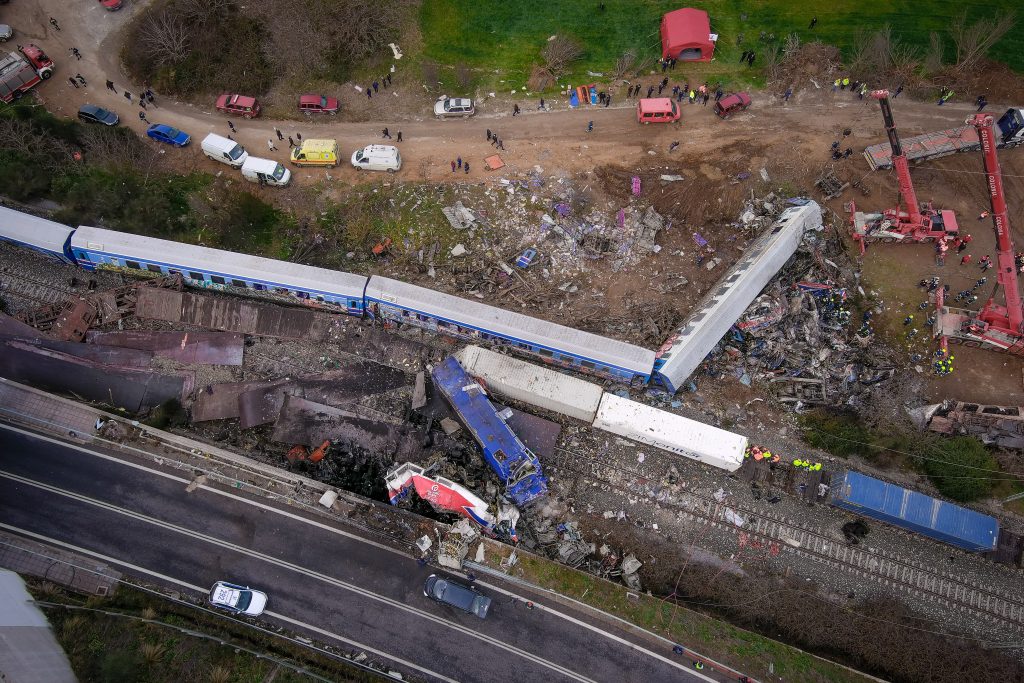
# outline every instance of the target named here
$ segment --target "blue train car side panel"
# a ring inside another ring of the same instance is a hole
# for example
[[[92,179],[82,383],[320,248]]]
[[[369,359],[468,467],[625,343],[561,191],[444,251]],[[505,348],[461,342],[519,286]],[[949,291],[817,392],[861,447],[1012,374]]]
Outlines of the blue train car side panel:
[[[833,485],[831,502],[835,506],[857,514],[876,519],[970,551],[985,552],[996,550],[999,533],[999,523],[995,518],[855,472],[847,471]]]
[[[450,356],[442,363],[436,366],[431,373],[434,384],[441,392],[469,430],[483,451],[485,459],[505,484],[507,494],[517,506],[523,506],[547,494],[547,479],[542,475],[539,459],[515,434],[498,414],[479,384],[468,375],[456,359]]]

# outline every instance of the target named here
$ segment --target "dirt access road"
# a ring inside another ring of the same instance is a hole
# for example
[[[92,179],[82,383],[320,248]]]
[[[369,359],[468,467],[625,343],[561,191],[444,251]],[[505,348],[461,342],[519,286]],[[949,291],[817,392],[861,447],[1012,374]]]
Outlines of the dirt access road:
[[[380,139],[380,129],[402,130],[405,167],[397,178],[418,181],[474,182],[497,175],[484,171],[483,158],[495,151],[487,142],[485,130],[499,131],[507,150],[501,154],[511,176],[540,166],[546,174],[582,177],[605,166],[695,172],[708,188],[721,187],[740,170],[756,174],[765,167],[774,183],[785,182],[796,188],[808,188],[828,159],[828,147],[848,127],[854,133],[842,143],[859,153],[835,166],[851,182],[865,176],[872,195],[853,197],[864,210],[878,210],[894,203],[896,183],[890,173],[870,173],[858,151],[885,138],[878,107],[871,101],[801,82],[790,103],[766,93],[755,93],[752,109],[725,122],[714,117],[709,106],[684,105],[681,125],[638,126],[623,86],[612,86],[613,106],[569,110],[564,97],[546,97],[550,111],[536,111],[536,100],[522,101],[523,115],[511,118],[511,99],[485,99],[472,119],[439,121],[430,116],[432,96],[423,91],[418,74],[405,72],[399,60],[391,94],[368,101],[353,89],[341,93],[343,115],[314,120],[231,119],[238,130],[234,137],[255,153],[287,163],[287,142],[274,153],[266,147],[276,125],[291,136],[338,138],[343,154]],[[145,125],[138,117],[139,108],[120,95],[127,81],[118,61],[122,29],[146,1],[127,0],[121,12],[107,12],[95,1],[22,0],[3,7],[3,20],[16,28],[16,43],[34,42],[49,52],[58,65],[54,78],[36,90],[48,110],[71,118],[82,103],[91,102],[118,112],[124,124],[143,134]],[[953,258],[945,268],[936,268],[929,246],[876,245],[866,257],[865,283],[882,298],[885,309],[878,322],[895,327],[923,298],[913,287],[918,280],[937,274],[957,288],[977,278],[975,267],[961,269]],[[964,155],[927,163],[914,171],[919,196],[957,211],[965,228],[974,234],[974,259],[995,251],[992,227],[973,219],[988,204],[979,159]],[[959,354],[957,375],[932,381],[926,392],[932,401],[953,394],[967,400],[1017,404],[1024,399],[1021,382],[1024,364],[1017,359],[965,349]],[[209,132],[228,134],[227,117],[213,110],[213,99],[205,106],[166,101],[157,93],[159,107],[147,110],[148,120],[177,126],[199,140]],[[895,101],[897,121],[903,136],[959,125],[974,109],[968,105],[951,103],[942,107],[901,97]],[[1001,157],[1015,238],[1024,245],[1024,153],[1012,150]],[[298,186],[334,179],[346,184],[366,179],[344,162],[338,169],[292,169]],[[198,167],[216,173],[226,169],[203,156],[196,145],[180,150],[158,145],[182,171]],[[449,162],[459,156],[472,163],[472,173],[452,175]],[[66,80],[80,71],[89,87],[75,90]],[[916,351],[931,354],[923,334],[907,356]],[[827,205],[839,215],[851,193]],[[108,77],[116,83],[118,95],[103,88]],[[998,113],[1015,103],[992,104],[989,111]],[[372,118],[377,106],[381,117],[370,123],[347,120]],[[73,46],[83,53],[80,62],[69,54]],[[650,74],[640,81],[654,84],[661,76]],[[668,146],[675,139],[683,144],[669,155]],[[52,15],[62,28],[56,32],[48,22]],[[129,84],[133,94],[142,90],[141,84]],[[585,132],[589,120],[594,120],[594,133]],[[281,191],[282,198],[301,189]],[[660,269],[659,258],[648,265]]]

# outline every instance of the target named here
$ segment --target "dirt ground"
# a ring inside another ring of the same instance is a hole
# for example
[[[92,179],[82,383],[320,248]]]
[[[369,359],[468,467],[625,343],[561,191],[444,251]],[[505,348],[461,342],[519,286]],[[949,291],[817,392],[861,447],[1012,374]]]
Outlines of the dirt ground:
[[[880,112],[873,102],[815,85],[812,79],[796,84],[796,93],[788,103],[768,93],[754,93],[751,109],[726,121],[717,120],[710,107],[684,104],[680,124],[638,127],[623,84],[611,86],[613,106],[569,110],[564,96],[545,97],[549,111],[537,111],[536,99],[518,100],[524,114],[511,117],[512,96],[483,97],[474,118],[438,121],[430,115],[433,96],[423,90],[418,73],[408,73],[397,60],[391,90],[369,99],[353,89],[341,92],[343,115],[319,120],[234,120],[237,140],[256,153],[287,162],[287,143],[276,144],[275,125],[287,135],[336,138],[344,154],[382,138],[379,130],[402,131],[405,168],[397,177],[365,177],[347,164],[328,170],[294,169],[294,187],[252,189],[273,202],[296,209],[313,184],[329,192],[363,182],[378,183],[381,192],[390,193],[393,181],[468,184],[520,177],[539,167],[545,175],[566,175],[594,189],[596,202],[627,203],[631,176],[640,175],[644,189],[639,201],[651,202],[672,225],[658,238],[663,250],[625,271],[613,274],[605,263],[595,267],[585,283],[595,295],[589,302],[580,297],[558,321],[603,331],[602,317],[631,316],[640,310],[658,322],[652,336],[682,318],[722,270],[707,272],[695,263],[694,231],[715,244],[727,265],[738,255],[743,236],[731,225],[745,198],[775,190],[784,196],[813,191],[813,181],[828,162],[829,145],[848,127],[853,133],[841,143],[859,153],[835,164],[840,177],[851,182],[862,179],[871,194],[850,193],[827,203],[837,223],[844,220],[843,203],[853,199],[866,211],[892,206],[897,188],[892,172],[870,172],[858,151],[885,138]],[[146,2],[136,2],[113,14],[92,3],[73,16],[63,3],[52,0],[6,5],[3,20],[15,27],[17,43],[36,42],[57,61],[57,74],[36,92],[48,110],[69,117],[87,101],[117,111],[123,123],[142,134],[145,124],[121,93],[126,81],[118,65],[119,30]],[[925,298],[915,283],[938,273],[956,291],[981,276],[976,266],[961,268],[955,258],[939,269],[926,245],[874,245],[864,259],[862,287],[882,304],[879,326],[897,341],[902,335],[900,321]],[[929,162],[913,170],[919,197],[956,210],[964,229],[975,236],[970,252],[977,258],[995,252],[992,226],[975,218],[988,205],[979,157],[966,155]],[[1022,402],[1022,360],[959,348],[955,375],[928,380],[926,401],[949,397],[1006,404]],[[970,104],[952,102],[942,107],[902,97],[894,101],[894,114],[903,137],[960,124],[974,110]],[[148,109],[148,119],[186,129],[197,142],[208,132],[229,133],[226,118],[211,107],[163,101],[157,92],[157,107]],[[1024,245],[1024,152],[1015,149],[1001,155],[1014,238]],[[226,169],[203,156],[194,144],[189,149],[164,149],[172,167],[223,174]],[[495,151],[485,138],[488,129],[503,139],[505,169],[488,173],[482,160]],[[690,287],[664,294],[657,284],[676,275],[688,278]],[[472,173],[452,175],[449,162],[457,156],[472,162]],[[80,71],[89,86],[76,90],[66,80]],[[656,180],[661,173],[684,175],[685,180],[664,185]],[[1021,101],[993,102],[988,110],[996,114]],[[906,351],[927,356],[932,352],[924,341]],[[48,25],[50,15],[62,22],[60,33]],[[990,89],[990,98],[1021,90]],[[117,94],[102,87],[108,77],[116,83]],[[81,62],[69,55],[72,46],[82,51]],[[682,143],[673,153],[667,150],[673,140]],[[275,153],[267,149],[268,138],[279,147]],[[655,83],[660,74],[638,80]],[[760,180],[763,168],[771,181]]]

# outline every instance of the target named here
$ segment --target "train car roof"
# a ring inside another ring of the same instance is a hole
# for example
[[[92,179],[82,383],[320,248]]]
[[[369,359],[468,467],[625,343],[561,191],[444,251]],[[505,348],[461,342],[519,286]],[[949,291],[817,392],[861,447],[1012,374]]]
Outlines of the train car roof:
[[[469,300],[379,276],[372,276],[366,290],[367,297],[413,310],[443,319],[485,330],[499,335],[521,340],[604,364],[626,369],[646,376],[651,374],[654,361],[654,352],[637,346]]]
[[[0,233],[9,239],[57,253],[63,253],[69,235],[74,231],[72,227],[9,208],[0,206]]]
[[[181,270],[192,270],[266,283],[273,286],[291,287],[361,298],[367,277],[359,275],[233,252],[92,227],[82,226],[74,233],[72,247],[80,247],[134,260],[163,265]]]

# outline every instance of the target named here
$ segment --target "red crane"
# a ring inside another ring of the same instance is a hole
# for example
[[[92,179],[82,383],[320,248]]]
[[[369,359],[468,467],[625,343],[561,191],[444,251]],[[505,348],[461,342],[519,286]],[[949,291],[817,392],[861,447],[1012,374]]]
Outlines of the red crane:
[[[997,147],[993,124],[993,116],[979,113],[967,121],[977,129],[981,143],[988,189],[990,194],[991,214],[997,237],[997,286],[977,317],[984,322],[1008,334],[1017,336],[1021,335],[1024,318],[1019,291],[1015,256],[997,152]],[[995,304],[995,297],[1000,287],[1004,293],[1005,307]]]
[[[897,242],[903,241],[924,242],[951,239],[957,235],[958,227],[955,215],[951,210],[935,210],[930,202],[923,205],[919,203],[910,175],[909,162],[904,152],[895,124],[887,90],[871,91],[871,96],[879,101],[892,153],[892,162],[897,175],[899,191],[907,210],[902,212],[900,204],[879,214],[858,213],[853,202],[850,203],[854,239],[860,242],[862,255],[865,248],[865,243],[870,241]]]
[[[947,308],[941,295],[936,299],[939,310],[937,331],[943,340],[1005,351],[1018,355],[1024,355],[1024,313],[1018,282],[1016,261],[1009,223],[1008,212],[997,154],[997,142],[992,115],[980,113],[965,121],[978,130],[991,206],[991,216],[997,237],[997,282],[992,294],[978,312]],[[998,305],[995,300],[1000,288],[1004,294],[1005,305]]]

